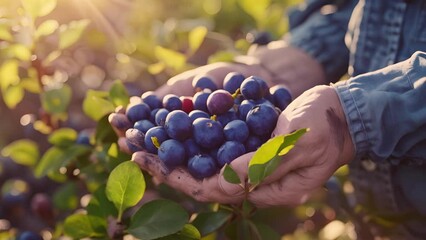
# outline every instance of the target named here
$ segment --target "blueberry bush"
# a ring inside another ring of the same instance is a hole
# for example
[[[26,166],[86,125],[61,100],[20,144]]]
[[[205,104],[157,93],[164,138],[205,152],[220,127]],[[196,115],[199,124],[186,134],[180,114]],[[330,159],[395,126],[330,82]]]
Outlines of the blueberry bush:
[[[346,177],[347,169],[342,167],[327,184],[328,194],[319,193],[302,206],[257,209],[248,202],[237,206],[212,203],[200,203],[164,185],[156,183],[149,174],[141,170],[128,153],[119,150],[117,133],[112,126],[124,132],[128,147],[134,151],[145,150],[156,154],[172,168],[185,163],[196,178],[204,178],[216,173],[219,161],[229,182],[242,185],[248,192],[255,187],[278,165],[279,156],[285,153],[307,129],[302,129],[292,135],[274,138],[265,144],[265,137],[273,130],[259,127],[259,122],[266,121],[273,123],[276,119],[263,119],[267,115],[276,115],[292,100],[286,91],[277,87],[269,89],[273,106],[259,105],[264,95],[264,88],[254,76],[242,84],[246,77],[236,73],[229,74],[224,81],[224,89],[215,89],[206,78],[194,79],[194,97],[168,96],[160,100],[148,93],[164,84],[170,77],[198,66],[220,61],[231,61],[234,56],[245,53],[251,44],[264,44],[281,36],[287,31],[286,9],[301,1],[295,0],[195,0],[79,1],[51,0],[0,0],[0,148],[0,239],[277,239],[350,239],[355,238],[346,196],[353,191]],[[250,164],[249,175],[251,186],[243,186],[228,163],[235,156],[258,149]],[[205,126],[220,140],[205,139]],[[239,98],[238,107],[235,112],[227,114]],[[201,154],[201,149],[212,148],[209,154]],[[180,158],[180,151],[191,158]],[[141,102],[131,102],[136,95]]]

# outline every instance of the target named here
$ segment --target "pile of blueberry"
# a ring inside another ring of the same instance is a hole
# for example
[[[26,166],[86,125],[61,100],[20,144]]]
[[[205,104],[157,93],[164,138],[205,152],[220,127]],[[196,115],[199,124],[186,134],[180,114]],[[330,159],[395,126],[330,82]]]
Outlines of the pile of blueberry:
[[[247,152],[255,151],[258,147],[269,139],[276,125],[279,114],[291,101],[291,95],[285,87],[279,85],[269,88],[264,80],[256,76],[246,77],[236,72],[228,73],[223,82],[223,89],[219,89],[209,76],[199,76],[193,79],[194,96],[180,96],[170,94],[161,99],[151,92],[145,92],[138,101],[132,101],[123,111],[114,113],[109,116],[110,123],[116,128],[124,132],[127,145],[131,152],[144,151],[157,155],[169,169],[185,165],[194,178],[201,179],[208,177],[216,173],[221,167]]]

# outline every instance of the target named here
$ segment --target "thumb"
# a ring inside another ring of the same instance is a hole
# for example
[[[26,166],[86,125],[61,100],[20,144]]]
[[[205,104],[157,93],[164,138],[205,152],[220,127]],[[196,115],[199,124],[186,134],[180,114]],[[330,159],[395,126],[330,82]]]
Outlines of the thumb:
[[[248,177],[248,165],[251,159],[254,154],[254,152],[250,152],[250,153],[245,154],[237,158],[230,163],[231,168],[236,172],[240,180],[241,184],[234,184],[227,181],[224,176],[224,171],[225,167],[222,168],[219,175],[218,182],[219,185],[222,191],[228,195],[232,196],[233,195],[237,195],[244,194],[245,186],[247,182]]]

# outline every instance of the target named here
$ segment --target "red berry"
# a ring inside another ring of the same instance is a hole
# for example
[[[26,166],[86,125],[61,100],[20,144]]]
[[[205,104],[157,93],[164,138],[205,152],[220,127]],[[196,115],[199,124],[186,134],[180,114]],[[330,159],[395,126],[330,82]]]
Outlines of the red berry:
[[[188,96],[182,96],[183,97],[180,97],[181,102],[182,100],[182,110],[188,114],[194,109],[194,103],[193,105],[192,97]]]

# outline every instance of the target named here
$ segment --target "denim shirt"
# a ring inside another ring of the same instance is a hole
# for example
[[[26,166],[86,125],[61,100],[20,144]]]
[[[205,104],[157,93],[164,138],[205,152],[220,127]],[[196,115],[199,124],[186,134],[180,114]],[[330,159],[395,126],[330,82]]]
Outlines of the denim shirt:
[[[426,15],[426,1],[418,0],[382,0],[336,1],[341,5],[329,5],[323,4],[332,1],[310,0],[304,10],[294,10],[290,16],[291,31],[287,38],[291,45],[298,47],[311,55],[322,64],[330,82],[336,82],[347,72],[351,78],[346,81],[340,81],[334,85],[345,113],[351,136],[356,148],[356,161],[368,157],[377,164],[384,163],[393,165],[392,180],[393,187],[400,189],[406,201],[421,215],[426,216]],[[312,11],[312,7],[314,2],[318,5],[316,11]],[[305,9],[311,9],[308,17]],[[414,163],[418,167],[411,167]]]

